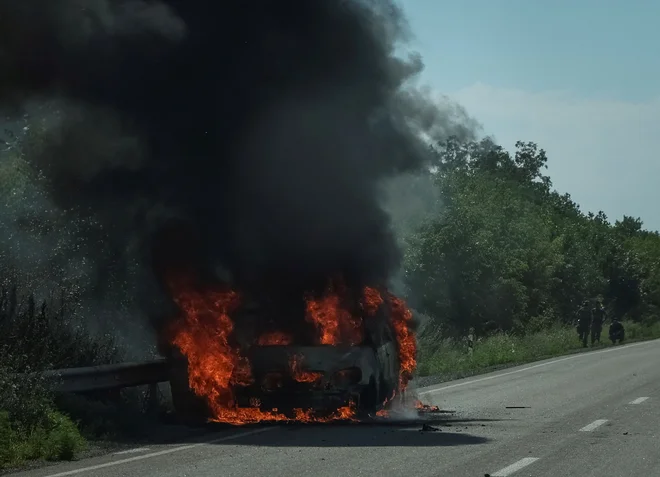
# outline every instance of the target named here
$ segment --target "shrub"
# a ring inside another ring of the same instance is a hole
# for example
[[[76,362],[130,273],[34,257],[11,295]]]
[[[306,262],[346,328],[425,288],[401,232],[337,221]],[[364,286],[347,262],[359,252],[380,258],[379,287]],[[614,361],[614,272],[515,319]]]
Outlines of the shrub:
[[[418,374],[422,376],[435,375],[445,375],[448,379],[471,374],[496,366],[523,363],[581,350],[582,346],[573,327],[561,325],[555,325],[544,330],[521,335],[501,333],[478,339],[471,353],[466,345],[453,339],[436,340],[431,343],[423,339],[420,342]],[[645,324],[625,321],[626,341],[660,338],[660,323]],[[608,346],[607,326],[604,327],[600,346]]]
[[[52,298],[37,305],[32,294],[20,296],[15,285],[0,287],[0,352],[11,359],[12,366],[16,371],[53,369],[113,363],[121,361],[121,354],[112,337],[108,335],[100,336],[91,336],[86,328],[74,318],[75,305],[63,291],[57,299]]]
[[[49,410],[45,413],[43,422],[29,430],[25,429],[19,430],[14,427],[9,413],[0,410],[0,468],[5,468],[19,464],[26,460],[44,459],[49,460],[72,460],[87,444],[74,423],[66,416],[54,410]]]
[[[94,365],[120,360],[118,349],[108,337],[93,338],[70,317],[68,304],[65,299],[45,301],[37,307],[33,296],[20,297],[15,287],[0,288],[0,466],[5,467],[32,459],[71,460],[84,447],[85,441],[77,427],[69,417],[55,409],[54,397],[41,376],[41,371],[47,369]]]

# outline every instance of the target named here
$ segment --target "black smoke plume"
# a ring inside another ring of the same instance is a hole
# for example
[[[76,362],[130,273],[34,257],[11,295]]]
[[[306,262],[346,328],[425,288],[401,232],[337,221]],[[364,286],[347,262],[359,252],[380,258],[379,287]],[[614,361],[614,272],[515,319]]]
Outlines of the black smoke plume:
[[[125,258],[127,244],[138,250],[141,263],[158,272],[184,264],[216,277],[222,272],[243,286],[305,286],[339,273],[352,282],[386,282],[399,263],[399,251],[386,213],[382,210],[378,184],[384,179],[424,167],[428,152],[419,132],[440,140],[449,135],[471,135],[464,117],[435,106],[412,82],[423,67],[419,57],[399,58],[394,53],[408,33],[401,11],[392,1],[362,0],[0,0],[0,100],[6,108],[37,100],[53,119],[31,160],[45,173],[53,200],[62,208],[101,222],[103,234],[86,251],[97,265],[99,280]]]

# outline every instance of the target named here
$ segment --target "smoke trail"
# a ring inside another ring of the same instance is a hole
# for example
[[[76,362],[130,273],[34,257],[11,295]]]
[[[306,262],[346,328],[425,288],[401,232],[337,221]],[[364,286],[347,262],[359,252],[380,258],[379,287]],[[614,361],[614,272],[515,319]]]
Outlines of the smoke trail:
[[[450,134],[471,136],[473,127],[454,111],[435,106],[413,82],[423,66],[418,55],[402,60],[394,52],[409,33],[400,9],[392,1],[313,1],[117,0],[0,0],[0,99],[5,106],[19,104],[29,98],[58,100],[48,106],[54,120],[29,158],[45,174],[56,205],[102,224],[102,253],[87,249],[100,279],[109,266],[128,260],[125,250],[128,242],[144,267],[155,261],[161,266],[193,262],[212,275],[221,269],[244,286],[306,286],[337,272],[356,282],[386,281],[399,265],[400,251],[380,196],[380,184],[387,178],[420,170],[427,160],[427,149],[419,134],[439,140]]]

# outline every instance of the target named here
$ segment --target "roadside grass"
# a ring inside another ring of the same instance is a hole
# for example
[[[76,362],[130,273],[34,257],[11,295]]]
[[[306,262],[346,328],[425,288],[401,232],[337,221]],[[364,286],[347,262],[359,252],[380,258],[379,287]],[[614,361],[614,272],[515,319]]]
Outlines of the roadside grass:
[[[27,461],[38,460],[71,460],[86,448],[86,442],[74,421],[56,408],[52,397],[39,374],[32,373],[18,378],[6,368],[1,368],[0,373],[0,471],[20,465]]]
[[[73,413],[61,409],[39,374],[42,370],[110,363],[121,360],[120,354],[110,337],[93,337],[74,319],[70,302],[63,296],[37,304],[32,295],[21,295],[15,286],[0,287],[0,471],[34,460],[72,460],[86,448],[86,441],[79,428],[79,423],[70,417]]]
[[[4,411],[0,412],[0,470],[18,466],[27,461],[42,459],[53,461],[64,460],[72,460],[77,454],[85,449],[87,444],[74,422],[64,414],[49,408],[44,419],[38,425],[32,426],[29,430],[23,429],[16,429],[16,422],[11,421],[8,413]]]
[[[467,340],[439,339],[420,339],[420,349],[418,357],[418,376],[423,377],[433,376],[445,381],[469,376],[501,368],[568,354],[611,346],[607,333],[607,325],[604,327],[600,343],[593,347],[583,348],[573,327],[557,325],[547,329],[523,335],[517,335],[503,333],[477,339],[471,351],[467,345]],[[645,324],[630,322],[623,322],[626,333],[626,343],[637,341],[660,338],[660,322]]]

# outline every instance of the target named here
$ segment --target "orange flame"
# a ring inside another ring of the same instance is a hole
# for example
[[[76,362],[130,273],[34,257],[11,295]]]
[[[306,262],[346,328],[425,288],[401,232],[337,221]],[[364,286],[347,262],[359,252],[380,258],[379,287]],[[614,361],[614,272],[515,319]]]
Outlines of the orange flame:
[[[295,421],[306,422],[325,423],[338,420],[347,420],[356,421],[355,416],[356,412],[355,405],[351,403],[351,405],[338,408],[328,416],[319,416],[315,415],[313,410],[294,409]]]
[[[364,287],[362,306],[364,308],[368,315],[372,316],[376,314],[378,310],[384,301],[380,293],[375,288],[369,287]]]
[[[399,391],[405,390],[416,368],[416,359],[417,345],[416,338],[410,327],[412,319],[412,313],[407,307],[403,300],[390,293],[388,293],[391,307],[390,319],[396,334],[400,366]],[[363,307],[370,315],[374,315],[384,301],[381,295],[376,289],[369,287],[365,287],[362,302]],[[389,400],[386,400],[383,405],[387,404]]]
[[[276,331],[273,332],[265,333],[261,335],[257,341],[257,344],[261,346],[289,345],[293,343],[293,337],[287,333]]]
[[[189,386],[196,394],[205,398],[214,421],[240,425],[268,421],[287,421],[292,419],[278,410],[264,411],[259,408],[260,402],[258,398],[251,399],[251,407],[241,408],[236,405],[234,390],[237,385],[245,386],[253,382],[250,363],[231,342],[234,324],[230,316],[240,303],[240,296],[235,291],[198,290],[185,281],[171,281],[170,286],[174,300],[182,312],[182,317],[173,327],[172,342],[188,360]],[[343,307],[341,291],[331,285],[320,298],[306,297],[306,320],[316,327],[318,344],[329,345],[349,344],[357,345],[363,342],[362,317],[353,314]],[[391,311],[390,317],[397,339],[401,366],[400,379],[400,391],[405,388],[415,368],[416,339],[409,327],[412,315],[402,300],[390,295]],[[294,419],[301,422],[326,422],[337,420],[353,419],[357,410],[352,403],[327,415],[320,415],[311,409],[293,409]],[[314,383],[321,380],[322,373],[302,370],[302,357],[294,356],[289,363],[292,379],[302,383]],[[375,315],[384,298],[376,289],[367,287],[363,292],[362,307],[368,315]],[[293,343],[293,336],[276,331],[262,334],[256,341],[259,345],[288,345]]]
[[[295,355],[290,357],[289,366],[290,364],[291,375],[294,380],[301,383],[314,383],[322,379],[323,373],[319,372],[309,371],[302,369],[302,362],[304,358],[302,355]]]
[[[343,344],[356,345],[362,343],[363,339],[362,320],[359,316],[355,316],[343,307],[341,301],[341,293],[340,295],[331,284],[321,298],[306,297],[306,320],[314,325],[318,332],[318,338],[319,344],[326,345],[336,345]]]
[[[404,301],[389,293],[391,305],[391,320],[396,333],[398,344],[398,350],[400,365],[400,373],[399,386],[401,391],[405,390],[416,368],[416,362],[417,342],[414,334],[410,327],[412,319],[412,313],[407,307]]]
[[[439,406],[425,404],[421,401],[419,400],[415,400],[414,405],[415,409],[419,411],[432,412],[439,412],[440,410]]]
[[[223,292],[213,292],[202,294],[186,290],[179,293],[174,299],[184,312],[184,318],[176,329],[173,342],[188,359],[190,385],[195,391],[209,393],[209,398],[230,405],[234,399],[231,390],[232,384],[239,383],[249,384],[252,380],[249,364],[229,345],[229,339],[234,324],[228,315],[239,303],[239,295],[233,291]]]

